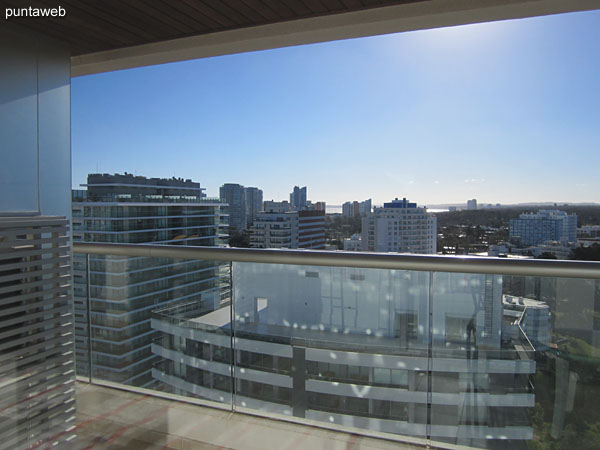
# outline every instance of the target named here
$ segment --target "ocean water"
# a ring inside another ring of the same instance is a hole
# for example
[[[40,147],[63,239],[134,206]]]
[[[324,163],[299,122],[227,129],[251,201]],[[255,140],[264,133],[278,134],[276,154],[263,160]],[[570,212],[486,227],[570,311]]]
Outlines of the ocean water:
[[[341,214],[342,212],[342,206],[340,205],[326,205],[326,213],[329,214]],[[448,211],[448,209],[428,209],[428,212],[433,213],[449,212]]]

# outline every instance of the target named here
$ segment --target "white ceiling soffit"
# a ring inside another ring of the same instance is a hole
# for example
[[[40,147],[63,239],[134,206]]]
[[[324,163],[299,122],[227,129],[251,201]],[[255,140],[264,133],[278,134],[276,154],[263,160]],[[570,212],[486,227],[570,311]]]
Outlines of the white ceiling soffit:
[[[72,77],[138,67],[209,57],[352,38],[459,25],[596,9],[600,9],[600,0],[433,0],[324,16],[232,30],[77,56],[71,57],[71,73]]]

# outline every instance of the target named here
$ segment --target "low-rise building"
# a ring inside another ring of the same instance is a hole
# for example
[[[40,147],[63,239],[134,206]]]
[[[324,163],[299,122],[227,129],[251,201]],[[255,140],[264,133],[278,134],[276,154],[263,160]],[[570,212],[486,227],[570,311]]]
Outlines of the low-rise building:
[[[287,201],[281,201],[267,200],[269,201],[264,201],[263,206],[263,211],[265,212],[280,213],[284,213],[292,210],[291,204]]]
[[[343,242],[343,249],[346,251],[361,251],[362,247],[361,237],[360,234],[354,234],[349,238],[345,238]]]
[[[569,259],[572,251],[573,251],[574,245],[563,243],[556,241],[547,241],[547,242],[534,246],[526,248],[526,253],[531,255],[536,258],[539,258],[541,255],[546,254],[554,255],[555,259]]]
[[[578,236],[586,238],[600,238],[600,225],[584,225],[577,229],[577,232]]]

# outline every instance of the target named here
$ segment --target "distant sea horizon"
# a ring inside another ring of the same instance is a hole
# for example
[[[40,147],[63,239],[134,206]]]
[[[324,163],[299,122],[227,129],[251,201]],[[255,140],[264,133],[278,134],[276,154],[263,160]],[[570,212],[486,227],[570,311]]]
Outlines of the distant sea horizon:
[[[326,205],[326,214],[342,214],[342,205]],[[427,211],[432,213],[436,213],[447,212],[450,210],[447,208],[431,208],[433,209],[428,208]],[[373,205],[376,206],[381,206],[379,205]]]
[[[561,207],[578,206],[600,207],[600,203],[596,202],[531,202],[508,204],[494,204],[482,202],[478,206],[478,210],[486,210],[492,208],[552,208],[556,209]],[[466,210],[466,204],[457,204],[435,204],[427,208],[427,211],[433,213],[438,213],[449,212],[449,207],[457,208],[460,210]],[[342,205],[332,205],[326,204],[326,214],[342,214]],[[375,206],[380,207],[383,205],[372,205]],[[419,207],[423,207],[423,205],[418,205]]]

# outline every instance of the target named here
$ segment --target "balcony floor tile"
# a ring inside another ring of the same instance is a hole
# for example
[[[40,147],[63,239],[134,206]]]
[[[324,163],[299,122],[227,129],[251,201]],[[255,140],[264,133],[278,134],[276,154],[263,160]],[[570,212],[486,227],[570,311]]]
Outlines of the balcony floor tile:
[[[298,450],[306,448],[313,450],[361,449],[366,450],[385,449],[416,450],[422,447],[320,428],[204,407],[80,382],[77,386],[77,420],[75,433],[77,437],[72,441],[73,448],[130,450],[145,449],[215,449]]]

